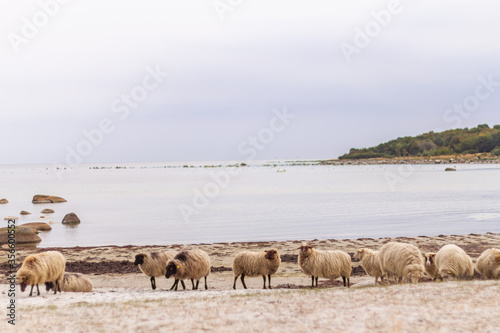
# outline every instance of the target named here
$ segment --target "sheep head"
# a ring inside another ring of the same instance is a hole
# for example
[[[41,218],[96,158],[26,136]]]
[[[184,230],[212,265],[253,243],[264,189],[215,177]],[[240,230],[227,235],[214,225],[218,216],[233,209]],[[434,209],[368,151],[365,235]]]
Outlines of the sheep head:
[[[436,253],[426,253],[424,254],[425,264],[426,266],[430,266],[435,264],[435,259]]]
[[[405,277],[406,281],[410,282],[414,284],[418,283],[420,278],[424,277],[424,269],[422,265],[415,264],[411,264],[413,265],[410,265],[405,268],[403,276]]]
[[[146,256],[147,255],[140,253],[142,254],[138,254],[135,256],[135,260],[134,265],[140,265],[144,264],[144,263]]]
[[[354,254],[353,259],[360,259],[360,260],[364,257],[365,253],[365,249],[363,248],[361,249],[360,249]]]
[[[24,292],[27,286],[35,283],[36,280],[31,272],[27,272],[25,271],[23,272],[18,272],[17,277],[20,286],[21,292]]]
[[[311,254],[314,248],[306,243],[303,243],[303,245],[296,249],[300,249],[299,254],[303,256],[307,256]]]
[[[166,267],[166,273],[165,277],[168,278],[178,273],[181,273],[181,268],[179,264],[177,262],[173,261],[171,262],[169,262]]]
[[[277,258],[278,254],[277,250],[273,249],[265,251],[265,259],[269,260],[273,260]]]

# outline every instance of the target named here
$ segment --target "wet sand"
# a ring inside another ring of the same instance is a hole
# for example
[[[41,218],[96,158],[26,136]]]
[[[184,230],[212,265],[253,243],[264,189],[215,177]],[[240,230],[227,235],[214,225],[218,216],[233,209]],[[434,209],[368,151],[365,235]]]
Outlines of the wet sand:
[[[477,274],[474,281],[438,283],[424,277],[419,285],[373,286],[373,278],[366,275],[358,262],[353,261],[352,289],[343,288],[340,278],[334,281],[320,280],[320,289],[309,289],[311,280],[301,272],[297,262],[297,249],[303,241],[254,242],[156,246],[126,246],[20,249],[17,254],[18,264],[29,254],[58,249],[67,259],[67,271],[86,274],[94,284],[93,293],[77,293],[47,294],[43,287],[40,296],[28,298],[28,292],[18,293],[18,314],[16,328],[26,331],[43,332],[57,328],[61,331],[100,331],[104,332],[130,330],[141,332],[162,329],[178,331],[291,331],[295,332],[352,329],[375,332],[436,330],[452,323],[457,331],[493,331],[493,327],[500,327],[498,312],[500,301],[500,281],[485,281]],[[205,250],[211,258],[212,272],[208,279],[209,290],[191,291],[191,283],[187,283],[187,291],[169,292],[172,280],[157,278],[157,290],[151,290],[150,282],[133,263],[135,253],[187,249],[195,247]],[[319,249],[342,250],[353,255],[356,250],[362,247],[377,249],[389,241],[411,242],[425,252],[436,251],[445,244],[454,243],[463,248],[474,260],[485,250],[492,247],[500,248],[500,234],[482,234],[406,237],[373,239],[317,240],[308,242]],[[263,250],[276,248],[283,259],[278,273],[272,279],[273,290],[262,290],[262,277],[246,278],[248,290],[243,290],[239,279],[236,291],[232,290],[233,278],[231,268],[234,255],[243,250]],[[2,248],[0,264],[1,274],[5,275],[7,254]],[[7,305],[8,300],[4,284],[0,298]],[[7,323],[4,319],[0,324],[1,332]],[[70,313],[61,309],[71,309]]]

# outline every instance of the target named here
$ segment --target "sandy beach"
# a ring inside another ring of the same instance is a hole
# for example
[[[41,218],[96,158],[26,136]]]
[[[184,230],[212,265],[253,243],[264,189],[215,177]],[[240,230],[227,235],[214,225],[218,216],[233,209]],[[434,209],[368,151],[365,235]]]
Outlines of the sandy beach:
[[[28,297],[28,292],[17,291],[16,330],[30,332],[59,331],[63,332],[92,331],[98,332],[125,331],[145,332],[163,330],[184,332],[191,331],[219,331],[274,332],[337,331],[341,330],[378,332],[397,331],[420,332],[424,330],[438,331],[493,332],[500,327],[498,312],[500,304],[500,281],[486,281],[476,274],[475,280],[441,283],[425,278],[417,285],[374,286],[372,277],[366,275],[358,262],[353,261],[352,288],[341,287],[341,281],[320,280],[320,289],[310,289],[310,278],[304,275],[297,264],[297,248],[303,241],[253,242],[204,244],[192,245],[54,248],[18,249],[17,260],[19,264],[29,254],[51,250],[59,250],[67,259],[66,271],[83,273],[92,280],[95,289],[90,293],[65,293],[54,295],[42,288],[40,296]],[[209,253],[212,264],[212,273],[208,279],[209,290],[191,291],[191,284],[187,283],[188,291],[169,292],[172,280],[157,278],[157,290],[151,290],[150,281],[133,263],[135,253],[187,249],[198,247]],[[373,239],[317,240],[308,242],[319,249],[342,250],[352,255],[360,247],[377,249],[389,241],[407,242],[418,246],[422,252],[436,251],[445,244],[452,243],[459,245],[475,260],[486,249],[500,246],[500,234],[482,234],[406,237]],[[239,280],[236,291],[232,290],[233,276],[231,269],[233,256],[243,250],[263,250],[276,248],[282,257],[282,263],[278,272],[272,279],[273,290],[262,290],[262,278],[246,278],[248,289],[244,291]],[[0,266],[2,276],[7,273],[7,252],[2,248]],[[6,307],[8,303],[6,280],[2,279],[1,299]],[[2,332],[12,328],[5,318],[0,325]]]

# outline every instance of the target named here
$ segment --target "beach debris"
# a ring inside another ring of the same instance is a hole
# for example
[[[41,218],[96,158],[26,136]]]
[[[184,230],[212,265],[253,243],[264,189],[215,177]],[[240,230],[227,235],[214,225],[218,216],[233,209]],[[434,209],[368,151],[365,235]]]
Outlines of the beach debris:
[[[77,215],[73,212],[71,213],[66,214],[62,221],[62,224],[78,224],[81,222]]]
[[[67,202],[67,200],[63,198],[55,196],[47,195],[35,195],[33,198],[32,202],[33,204],[52,203],[56,203]]]
[[[7,204],[9,201],[7,199],[3,198],[1,199],[0,200],[0,204]]]

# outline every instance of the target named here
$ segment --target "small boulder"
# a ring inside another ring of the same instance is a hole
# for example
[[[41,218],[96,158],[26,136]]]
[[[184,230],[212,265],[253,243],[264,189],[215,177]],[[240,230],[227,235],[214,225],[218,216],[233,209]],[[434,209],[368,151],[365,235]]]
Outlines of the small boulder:
[[[456,169],[454,168],[449,167],[444,170],[446,171],[456,171]]]
[[[45,209],[40,212],[43,214],[50,214],[55,213],[55,211],[51,209]]]
[[[7,199],[3,198],[4,199],[0,199],[0,204],[7,204],[9,201]]]
[[[66,214],[62,221],[62,224],[78,224],[81,222],[77,215],[76,214],[72,212],[73,213]]]
[[[19,213],[22,215],[30,215],[31,213],[24,210]]]
[[[33,198],[32,202],[33,204],[52,203],[57,203],[66,202],[68,201],[60,197],[47,195],[35,195]]]
[[[10,220],[18,220],[19,218],[20,217],[12,216],[8,216],[3,219],[7,221]]]
[[[25,227],[37,230],[38,231],[48,231],[52,230],[52,228],[49,224],[41,222],[33,222],[29,223],[25,223],[19,226],[21,227]]]
[[[15,228],[15,238],[16,244],[24,244],[37,243],[41,242],[41,238],[30,228],[22,227],[20,226]],[[0,228],[0,244],[8,244],[8,228]]]

